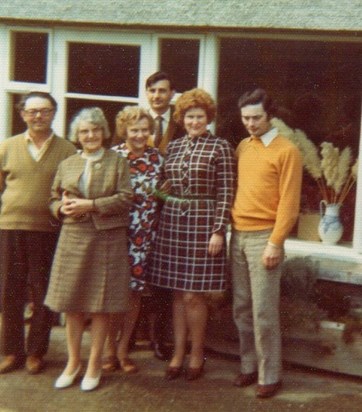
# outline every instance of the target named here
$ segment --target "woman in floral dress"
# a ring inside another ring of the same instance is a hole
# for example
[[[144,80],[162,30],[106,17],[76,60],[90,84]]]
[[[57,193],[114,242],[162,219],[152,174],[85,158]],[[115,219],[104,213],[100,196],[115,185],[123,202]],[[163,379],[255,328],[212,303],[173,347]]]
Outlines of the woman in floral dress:
[[[145,269],[154,238],[159,212],[159,202],[156,196],[156,189],[160,180],[163,161],[158,149],[147,146],[147,142],[154,129],[153,119],[146,110],[135,106],[127,106],[116,116],[116,131],[119,138],[123,139],[122,143],[111,148],[128,160],[130,169],[131,181],[134,194],[133,204],[130,213],[131,220],[128,233],[129,251],[129,258],[131,270],[131,279],[130,283],[131,295],[131,307],[129,312],[123,317],[116,315],[112,317],[106,350],[106,358],[103,366],[103,370],[112,371],[120,368],[127,373],[134,373],[139,369],[128,356],[128,346],[140,311],[142,291],[145,285]],[[117,337],[120,332],[120,339],[117,343]]]

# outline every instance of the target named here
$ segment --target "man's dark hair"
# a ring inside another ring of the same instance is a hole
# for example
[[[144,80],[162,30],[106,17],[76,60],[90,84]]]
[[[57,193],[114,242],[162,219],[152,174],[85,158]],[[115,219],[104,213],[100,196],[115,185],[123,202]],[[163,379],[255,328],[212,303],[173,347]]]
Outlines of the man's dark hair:
[[[268,115],[268,117],[274,116],[277,108],[273,100],[269,97],[264,89],[259,88],[245,93],[239,98],[238,105],[239,109],[240,109],[248,105],[262,104],[263,108]]]
[[[33,91],[23,95],[22,96],[19,102],[16,106],[19,111],[23,110],[28,99],[35,97],[39,97],[50,101],[55,111],[57,110],[57,103],[55,99],[48,93],[39,91]]]
[[[157,71],[148,77],[146,80],[145,86],[146,88],[147,89],[157,82],[162,80],[166,80],[169,81],[170,87],[171,90],[175,90],[174,84],[172,79],[171,78],[168,73],[161,71]]]

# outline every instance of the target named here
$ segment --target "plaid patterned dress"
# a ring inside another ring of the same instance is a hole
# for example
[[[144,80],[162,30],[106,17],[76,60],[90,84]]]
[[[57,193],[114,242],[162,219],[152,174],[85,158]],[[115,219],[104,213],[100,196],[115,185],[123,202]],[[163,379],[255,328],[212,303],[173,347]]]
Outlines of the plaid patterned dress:
[[[162,210],[154,248],[147,277],[149,283],[162,287],[186,291],[221,291],[225,289],[225,279],[227,270],[226,247],[216,256],[211,256],[208,251],[210,237],[215,232],[225,233],[229,218],[231,204],[233,199],[235,176],[235,166],[233,152],[228,142],[220,138],[207,134],[191,140],[188,136],[171,142],[168,147],[166,155],[165,168],[166,179],[170,180],[172,184],[172,195],[168,196]]]

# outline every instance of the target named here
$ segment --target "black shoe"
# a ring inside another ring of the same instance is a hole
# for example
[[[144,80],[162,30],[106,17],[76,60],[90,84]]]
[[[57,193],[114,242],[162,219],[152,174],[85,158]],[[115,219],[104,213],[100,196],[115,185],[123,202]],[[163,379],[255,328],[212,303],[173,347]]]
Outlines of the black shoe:
[[[190,381],[199,379],[203,374],[204,372],[204,368],[206,360],[206,358],[204,358],[202,363],[200,367],[195,367],[197,368],[192,367],[188,367],[186,370],[186,372],[185,376],[186,380]]]
[[[168,366],[165,373],[165,379],[168,380],[174,380],[181,376],[181,375],[183,371],[183,366],[177,367],[172,367]]]
[[[171,359],[173,350],[172,347],[164,345],[164,344],[156,342],[156,343],[153,344],[154,355],[157,359],[167,361]]]

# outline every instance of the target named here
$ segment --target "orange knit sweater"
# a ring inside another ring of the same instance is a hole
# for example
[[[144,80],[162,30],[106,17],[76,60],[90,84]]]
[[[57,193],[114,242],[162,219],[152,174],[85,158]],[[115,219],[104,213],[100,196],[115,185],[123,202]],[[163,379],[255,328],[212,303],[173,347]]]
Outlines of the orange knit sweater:
[[[277,135],[269,145],[265,146],[259,138],[251,137],[244,139],[239,145],[236,151],[238,162],[238,180],[236,196],[232,210],[233,227],[237,230],[244,231],[256,231],[268,229],[273,229],[269,241],[275,244],[281,246],[295,223],[299,213],[302,176],[302,159],[298,148],[281,135]]]

